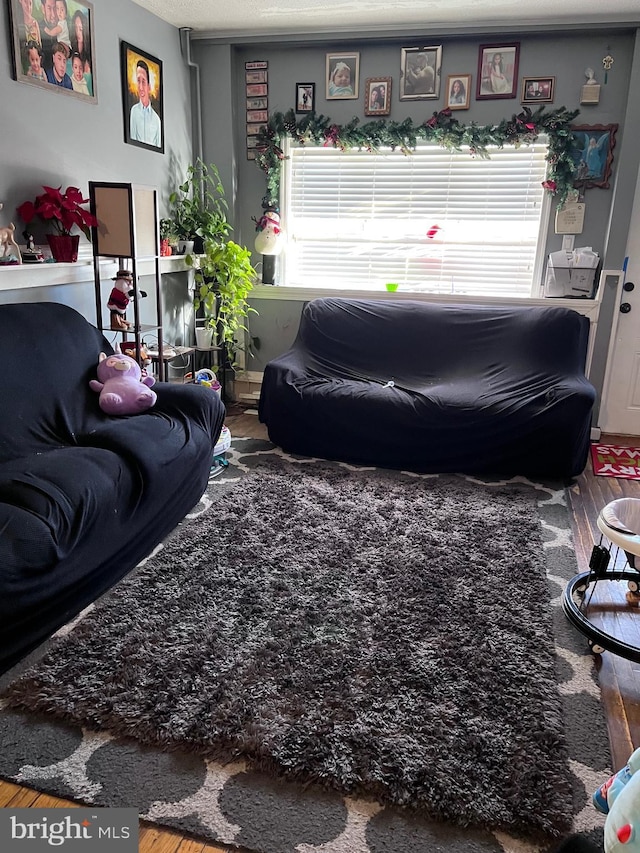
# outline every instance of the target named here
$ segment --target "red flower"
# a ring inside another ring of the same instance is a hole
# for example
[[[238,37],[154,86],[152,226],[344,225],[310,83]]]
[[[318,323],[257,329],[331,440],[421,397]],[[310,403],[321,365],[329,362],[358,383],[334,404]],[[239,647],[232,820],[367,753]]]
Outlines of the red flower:
[[[557,190],[557,185],[556,181],[552,180],[546,180],[542,182],[542,187],[547,190],[553,193]]]
[[[61,193],[61,187],[54,188],[43,185],[44,193],[36,197],[35,202],[26,201],[16,209],[19,215],[27,227],[37,215],[47,223],[51,223],[57,233],[63,235],[69,235],[73,227],[77,226],[90,241],[89,227],[98,225],[97,218],[82,206],[88,203],[89,199],[83,198],[81,191],[76,187],[68,187],[65,193]]]

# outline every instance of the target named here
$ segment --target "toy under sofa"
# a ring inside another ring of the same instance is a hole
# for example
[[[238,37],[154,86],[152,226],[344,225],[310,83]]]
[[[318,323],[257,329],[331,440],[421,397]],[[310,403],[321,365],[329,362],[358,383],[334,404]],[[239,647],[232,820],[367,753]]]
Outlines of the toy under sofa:
[[[581,472],[586,464],[595,391],[584,374],[590,322],[576,311],[560,307],[441,304],[414,301],[320,298],[305,305],[296,341],[290,350],[266,364],[258,412],[271,440],[287,452],[355,463],[416,471],[570,478]]]
[[[95,378],[100,352],[113,353],[112,347],[99,331],[71,308],[52,303],[0,305],[0,334],[4,356],[0,382],[0,670],[4,671],[122,577],[153,549],[197,503],[207,485],[213,450],[226,413],[218,395],[201,386],[155,383],[156,403],[147,412],[125,417],[112,417],[101,411],[98,394],[88,384]]]

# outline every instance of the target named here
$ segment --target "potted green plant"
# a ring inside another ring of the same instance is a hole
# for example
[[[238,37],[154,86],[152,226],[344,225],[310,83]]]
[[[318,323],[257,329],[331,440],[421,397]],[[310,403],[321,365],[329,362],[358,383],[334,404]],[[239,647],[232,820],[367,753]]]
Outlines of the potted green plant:
[[[89,202],[77,187],[70,186],[63,193],[61,187],[55,188],[43,185],[44,193],[36,197],[34,201],[27,201],[18,206],[17,213],[28,228],[33,219],[38,217],[53,228],[54,233],[46,234],[54,259],[59,262],[77,262],[79,237],[70,233],[75,226],[91,241],[90,227],[98,225],[96,217],[82,206]]]
[[[235,366],[235,351],[243,348],[238,338],[238,333],[248,331],[243,320],[251,313],[257,313],[248,303],[248,296],[254,285],[257,274],[251,263],[251,252],[233,241],[219,241],[206,239],[202,256],[187,255],[186,263],[194,268],[195,284],[194,307],[197,313],[201,308],[206,326],[217,332],[217,340],[222,349],[222,363],[226,366]]]
[[[217,167],[213,165],[207,165],[199,157],[196,163],[188,166],[186,178],[169,197],[172,218],[179,240],[194,241],[194,251],[199,254],[204,251],[204,239],[220,240],[227,236],[231,229],[227,216],[228,207]]]

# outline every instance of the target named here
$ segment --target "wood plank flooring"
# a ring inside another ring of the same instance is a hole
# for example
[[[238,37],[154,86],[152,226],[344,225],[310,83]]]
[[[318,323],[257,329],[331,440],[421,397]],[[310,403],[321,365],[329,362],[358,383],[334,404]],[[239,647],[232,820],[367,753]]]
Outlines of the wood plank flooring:
[[[617,769],[625,763],[633,749],[640,746],[640,665],[624,660],[608,653],[596,658],[611,746],[613,767]],[[596,521],[600,509],[612,500],[622,497],[640,497],[640,482],[593,476],[589,461],[585,472],[577,478],[570,490],[574,543],[580,572],[586,570],[593,544],[600,539]],[[183,836],[176,832],[163,830],[141,821],[139,850],[143,853],[230,853],[234,848],[216,846]],[[629,642],[640,643],[640,609],[636,619],[625,608],[624,593],[627,587],[622,585],[599,602],[603,605],[602,624],[605,631],[614,631]],[[44,795],[23,787],[0,780],[0,807],[69,807],[77,804]],[[256,415],[247,413],[242,407],[232,406],[226,422],[234,436],[267,437],[265,428],[260,424]],[[615,444],[632,445],[640,444],[640,439],[621,436],[603,436],[601,441]]]

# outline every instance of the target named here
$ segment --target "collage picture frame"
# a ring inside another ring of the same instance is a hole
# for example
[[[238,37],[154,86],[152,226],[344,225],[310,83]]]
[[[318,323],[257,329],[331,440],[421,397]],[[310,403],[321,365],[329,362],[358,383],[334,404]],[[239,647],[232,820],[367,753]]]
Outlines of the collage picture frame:
[[[64,7],[64,18],[59,18],[55,0],[44,0],[40,3],[24,3],[19,0],[8,0],[12,54],[12,72],[14,80],[91,103],[97,103],[96,62],[93,3],[86,1],[66,0]],[[51,36],[47,31],[58,31]]]

